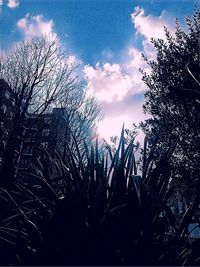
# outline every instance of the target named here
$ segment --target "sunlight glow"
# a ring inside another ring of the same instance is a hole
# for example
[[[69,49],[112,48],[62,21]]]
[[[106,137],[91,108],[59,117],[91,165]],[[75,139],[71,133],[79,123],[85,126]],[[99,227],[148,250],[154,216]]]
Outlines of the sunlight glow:
[[[120,116],[118,117],[107,117],[100,122],[98,126],[98,130],[97,131],[100,137],[104,138],[106,141],[110,141],[110,137],[115,135],[120,136],[121,131],[122,129],[123,123],[125,124],[125,128],[130,128],[131,130],[132,121],[129,117],[125,116]]]

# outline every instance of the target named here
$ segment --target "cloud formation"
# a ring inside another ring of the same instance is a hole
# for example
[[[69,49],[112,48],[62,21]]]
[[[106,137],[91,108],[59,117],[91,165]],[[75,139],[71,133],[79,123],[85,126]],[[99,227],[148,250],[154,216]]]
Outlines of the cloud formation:
[[[145,12],[144,9],[137,6],[134,10],[134,11],[131,15],[132,22],[138,34],[142,35],[144,38],[150,42],[151,38],[158,38],[165,39],[165,37],[164,26],[168,28],[171,32],[174,31],[174,27],[171,21],[170,20],[170,15],[164,9],[159,17],[157,17],[150,15],[145,16]]]
[[[124,56],[125,57],[124,61],[119,64],[114,64],[106,63],[102,65],[98,62],[95,67],[88,65],[84,66],[84,72],[87,79],[89,83],[90,93],[96,96],[101,103],[106,102],[110,103],[115,102],[120,102],[129,96],[140,94],[144,92],[146,88],[141,80],[141,74],[138,69],[147,69],[147,65],[142,58],[141,51],[131,46],[126,52]]]
[[[99,134],[108,139],[110,135],[119,134],[122,126],[124,122],[126,127],[131,127],[132,122],[137,123],[146,118],[144,114],[142,106],[144,102],[144,94],[146,87],[142,80],[141,81],[142,76],[139,69],[142,69],[148,73],[150,71],[149,67],[143,59],[140,53],[144,53],[149,59],[155,59],[156,53],[151,42],[151,37],[165,39],[164,25],[173,33],[174,31],[174,27],[171,22],[172,20],[164,10],[160,16],[145,15],[145,10],[137,6],[131,16],[133,26],[136,31],[136,35],[142,37],[141,45],[142,49],[140,50],[132,45],[130,45],[123,50],[123,60],[114,64],[109,63],[109,58],[106,52],[103,60],[107,62],[103,64],[98,63],[94,66],[90,66],[88,65],[84,67],[84,72],[88,80],[90,91],[97,97],[100,102],[102,107],[102,111],[105,115],[104,120],[99,125],[98,130]],[[112,60],[114,56],[112,53]]]
[[[89,92],[95,95],[100,102],[103,114],[105,114],[104,120],[100,122],[98,128],[98,133],[109,141],[109,137],[113,135],[119,135],[124,122],[126,128],[131,128],[132,123],[138,123],[145,118],[142,107],[144,100],[143,94],[146,88],[141,79],[141,73],[139,72],[139,68],[146,69],[146,65],[141,56],[141,52],[135,48],[131,47],[126,52],[125,61],[118,64],[114,64],[106,63],[102,65],[99,63],[94,67],[88,65],[84,67],[84,72],[88,80]]]
[[[45,20],[43,16],[43,15],[30,16],[30,14],[27,14],[25,17],[18,20],[17,25],[18,29],[20,29],[26,37],[31,37],[38,36],[44,34],[48,34],[46,35],[53,34],[53,27],[54,25],[53,20]]]
[[[19,0],[8,0],[8,4],[7,5],[8,7],[14,9],[12,8],[17,8],[19,5]]]
[[[85,66],[84,68],[84,72],[89,82],[89,86],[91,94],[95,94],[99,101],[111,102],[115,101],[117,102],[122,100],[126,94],[130,91],[132,84],[131,80],[129,76],[124,74],[123,73],[119,64],[113,64],[107,63],[101,66],[98,62],[95,67],[95,68],[91,66]]]

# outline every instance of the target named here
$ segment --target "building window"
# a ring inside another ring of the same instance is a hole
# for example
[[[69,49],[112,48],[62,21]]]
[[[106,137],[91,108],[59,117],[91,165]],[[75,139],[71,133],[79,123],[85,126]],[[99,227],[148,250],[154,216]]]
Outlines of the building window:
[[[7,145],[5,140],[3,140],[3,142],[4,150],[6,148],[6,144]]]
[[[7,89],[5,92],[5,96],[8,100],[10,97],[10,93]]]
[[[24,154],[28,154],[31,155],[33,151],[33,147],[29,145],[27,146],[26,147],[23,152]]]
[[[45,117],[44,120],[45,125],[46,124],[50,124],[51,123],[51,119],[49,117]]]
[[[27,176],[24,176],[20,177],[21,184],[22,183],[27,185],[28,184],[28,180],[29,180]]]
[[[3,105],[3,113],[5,114],[7,110],[7,107],[4,103]]]
[[[179,213],[183,213],[184,212],[183,208],[183,204],[180,202],[178,202],[178,205]]]
[[[36,132],[31,129],[29,129],[28,131],[27,129],[25,136],[26,136],[26,140],[33,141],[34,141],[36,136]]]
[[[42,142],[41,144],[41,148],[47,148],[48,146],[48,142]]]
[[[42,132],[42,136],[49,136],[50,132],[50,129],[44,129]]]
[[[19,167],[24,169],[28,168],[29,164],[29,160],[25,159],[22,159],[20,162],[20,166]]]

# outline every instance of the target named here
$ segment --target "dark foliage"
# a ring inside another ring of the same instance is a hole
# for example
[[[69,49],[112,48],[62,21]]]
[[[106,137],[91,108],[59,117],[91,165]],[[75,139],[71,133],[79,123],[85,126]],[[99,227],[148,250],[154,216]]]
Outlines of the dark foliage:
[[[9,192],[1,187],[1,200],[0,242],[3,253],[0,257],[1,264],[33,265],[166,265],[199,264],[198,253],[199,241],[191,244],[187,237],[187,227],[194,211],[199,203],[199,195],[183,217],[182,222],[178,224],[168,204],[168,200],[172,190],[168,187],[170,177],[169,166],[169,161],[177,142],[172,142],[163,156],[153,168],[149,169],[152,159],[146,157],[145,168],[143,178],[134,174],[135,157],[134,153],[135,147],[133,139],[126,147],[124,140],[124,134],[123,130],[116,153],[107,145],[108,154],[102,157],[99,152],[98,143],[89,151],[87,147],[81,152],[77,151],[74,155],[69,149],[67,154],[68,160],[64,163],[58,154],[54,161],[47,152],[37,168],[42,169],[41,176],[29,172],[30,180],[32,174],[41,186],[41,191],[31,186],[24,186],[16,182]],[[55,168],[59,167],[60,173],[57,180],[51,180],[50,167]],[[174,230],[174,234],[170,234],[168,230],[169,225]],[[88,159],[83,163],[83,157]]]
[[[174,183],[179,184],[179,197],[187,199],[188,203],[191,199],[191,197],[196,190],[198,175],[200,171],[199,166],[199,162],[200,156],[199,151],[200,141],[200,107],[199,96],[200,92],[199,73],[199,50],[200,14],[200,10],[196,9],[192,17],[186,17],[187,31],[182,30],[177,20],[176,25],[176,31],[174,37],[166,28],[166,40],[159,39],[152,42],[156,50],[157,58],[153,61],[146,59],[151,71],[150,76],[143,72],[143,80],[148,87],[145,97],[145,103],[144,107],[145,111],[152,115],[152,119],[148,120],[145,126],[145,129],[151,139],[159,138],[157,154],[161,155],[168,145],[171,138],[177,138],[177,143],[176,150],[171,159],[171,164],[173,175],[175,178]]]

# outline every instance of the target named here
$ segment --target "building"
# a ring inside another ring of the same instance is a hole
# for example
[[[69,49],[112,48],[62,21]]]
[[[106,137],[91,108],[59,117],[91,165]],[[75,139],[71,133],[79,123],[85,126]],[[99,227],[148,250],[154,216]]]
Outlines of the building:
[[[14,94],[8,84],[2,79],[0,79],[0,169],[3,163],[4,153],[6,149],[7,144],[11,127],[13,119],[14,113],[15,101]]]
[[[32,114],[26,113],[23,118],[23,123],[22,128],[20,125],[20,132],[17,134],[20,140],[19,144],[17,148],[17,156],[14,162],[17,173],[18,178],[22,179],[27,181],[29,178],[27,174],[29,172],[33,169],[33,166],[39,156],[43,155],[44,149],[54,158],[55,154],[55,150],[58,151],[61,156],[64,156],[66,151],[66,144],[68,133],[68,116],[66,110],[63,108],[53,108],[52,111],[53,112],[41,114]],[[9,138],[9,133],[14,125],[15,101],[15,95],[12,90],[4,80],[0,80],[0,100],[1,108],[0,112],[1,132],[1,137],[2,141],[0,145],[0,169],[3,161],[3,152],[6,148],[6,144]]]
[[[51,113],[43,114],[38,116],[37,114],[28,117],[24,126],[22,147],[21,148],[21,154],[18,167],[21,170],[25,170],[29,169],[31,163],[33,163],[36,157],[39,156],[44,148],[50,153],[51,157],[54,157],[55,151],[56,150],[61,154],[59,155],[64,156],[66,147],[65,142],[66,144],[66,140],[68,133],[68,117],[65,109],[59,108],[54,108]]]

